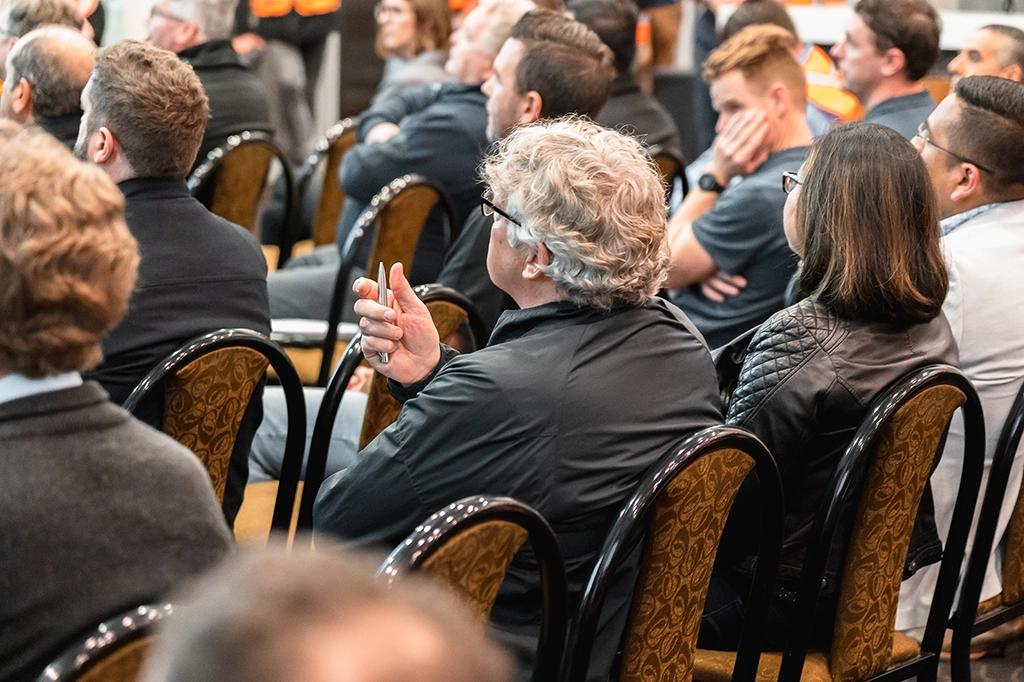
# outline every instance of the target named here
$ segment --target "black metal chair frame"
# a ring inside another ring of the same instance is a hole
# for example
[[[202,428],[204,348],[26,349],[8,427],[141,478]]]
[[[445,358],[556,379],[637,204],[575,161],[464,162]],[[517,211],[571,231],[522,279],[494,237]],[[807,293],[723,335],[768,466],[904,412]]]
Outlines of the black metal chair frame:
[[[452,535],[486,522],[501,521],[512,523],[525,529],[539,568],[542,590],[542,618],[532,679],[536,682],[549,682],[556,679],[562,657],[567,618],[566,611],[567,587],[564,564],[554,531],[544,518],[531,507],[509,497],[485,496],[472,496],[457,501],[432,515],[391,552],[377,572],[389,585],[407,574],[418,570]]]
[[[723,449],[739,449],[755,460],[751,473],[757,477],[762,509],[758,563],[748,602],[747,613],[732,680],[753,680],[759,660],[764,619],[775,576],[783,534],[783,503],[781,479],[774,459],[760,440],[748,431],[733,426],[714,426],[695,433],[685,439],[649,470],[620,511],[597,558],[580,603],[576,618],[571,627],[560,680],[579,682],[586,679],[595,632],[607,592],[611,587],[616,568],[627,558],[646,534],[649,516],[657,499],[675,478],[708,454]]]
[[[955,368],[943,365],[930,365],[911,372],[875,399],[842,458],[832,479],[824,501],[815,518],[804,562],[793,620],[796,625],[788,641],[779,675],[780,682],[799,681],[810,641],[812,623],[833,537],[841,520],[856,504],[883,427],[904,404],[925,390],[940,385],[950,385],[964,393],[965,450],[963,471],[931,608],[919,655],[907,661],[895,663],[887,670],[870,678],[874,682],[910,679],[935,679],[943,637],[957,585],[982,473],[984,450],[984,426],[981,406],[975,390],[967,378]]]
[[[306,157],[296,175],[297,196],[300,208],[305,197],[310,190],[312,180],[316,177],[317,172],[328,155],[331,148],[339,138],[358,124],[358,118],[346,117],[333,125],[325,131],[324,135],[315,142],[312,150]]]
[[[194,196],[210,181],[216,177],[216,171],[231,152],[244,146],[256,144],[269,148],[281,165],[283,179],[285,186],[285,205],[281,220],[278,263],[279,268],[290,258],[295,241],[293,232],[298,205],[298,187],[294,173],[287,155],[274,140],[271,134],[261,131],[244,131],[236,134],[229,136],[225,144],[210,151],[205,160],[188,176],[187,185],[189,190]]]
[[[167,603],[140,606],[118,615],[105,621],[77,640],[63,651],[37,678],[37,682],[71,682],[78,679],[106,657],[126,645],[152,633],[158,623],[173,614],[173,606]]]
[[[363,359],[360,343],[362,335],[357,333],[350,341],[344,352],[336,370],[324,392],[315,421],[308,454],[305,481],[299,511],[299,528],[311,528],[313,504],[324,478],[334,424],[349,382]],[[437,301],[454,303],[466,311],[474,348],[482,347],[489,335],[486,324],[468,298],[456,290],[436,284],[414,286],[415,292],[425,304]]]
[[[681,181],[681,188],[682,196],[685,197],[689,192],[689,183],[686,173],[686,161],[683,155],[679,150],[669,147],[665,147],[661,145],[654,145],[649,149],[649,153],[652,159],[662,156],[671,157],[678,165],[678,173],[670,181],[666,191],[666,198],[670,199],[674,188],[674,181],[677,176]]]
[[[123,404],[125,411],[134,412],[142,401],[161,385],[166,379],[195,360],[217,350],[238,347],[250,349],[263,355],[276,372],[286,398],[288,427],[279,485],[270,530],[288,533],[290,526],[297,486],[300,477],[305,441],[306,415],[301,382],[292,363],[276,343],[256,331],[244,329],[222,329],[195,338],[173,352],[146,375],[133,390]],[[304,530],[310,527],[299,525],[297,529]]]
[[[971,679],[970,662],[970,646],[972,637],[991,630],[1008,621],[1024,615],[1024,600],[1015,604],[999,606],[987,613],[978,616],[977,612],[985,574],[995,540],[994,536],[1007,486],[1007,482],[1024,430],[1024,384],[1017,394],[1002,430],[994,453],[977,525],[956,611],[951,620],[953,635],[951,650],[951,671],[954,682],[967,682]]]
[[[359,217],[346,239],[332,293],[328,316],[326,333],[321,344],[322,356],[316,386],[326,386],[330,375],[337,337],[337,328],[342,316],[342,309],[347,293],[349,280],[361,247],[365,239],[373,238],[378,219],[382,211],[405,190],[412,187],[424,185],[431,187],[438,193],[448,221],[448,231],[446,243],[451,244],[456,237],[459,228],[453,203],[445,190],[432,180],[417,174],[408,174],[391,181],[374,196],[369,206]]]

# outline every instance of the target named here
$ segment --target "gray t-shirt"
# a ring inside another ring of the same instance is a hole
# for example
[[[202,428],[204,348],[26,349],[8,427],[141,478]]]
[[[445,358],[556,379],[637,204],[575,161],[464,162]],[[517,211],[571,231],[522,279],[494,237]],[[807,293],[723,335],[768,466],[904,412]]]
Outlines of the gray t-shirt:
[[[747,279],[747,286],[736,296],[719,303],[706,298],[697,284],[681,289],[673,298],[673,302],[683,309],[713,348],[723,345],[784,307],[786,287],[799,261],[788,245],[783,229],[783,210],[785,195],[781,188],[781,172],[798,170],[807,155],[808,147],[795,147],[774,153],[752,174],[725,191],[712,209],[693,222],[693,231],[696,238],[722,272],[741,275]]]
[[[929,115],[936,105],[927,89],[920,92],[884,100],[866,112],[865,121],[886,126],[894,130],[909,140],[915,135],[918,127]]]

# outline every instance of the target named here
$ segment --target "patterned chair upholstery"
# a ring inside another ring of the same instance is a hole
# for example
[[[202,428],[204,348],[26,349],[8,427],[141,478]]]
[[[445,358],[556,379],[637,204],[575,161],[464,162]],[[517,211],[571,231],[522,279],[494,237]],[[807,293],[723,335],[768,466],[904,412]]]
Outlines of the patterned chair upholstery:
[[[271,528],[286,532],[290,527],[305,439],[305,405],[298,377],[284,353],[265,336],[250,330],[224,329],[194,339],[173,353],[144,377],[125,401],[124,408],[132,413],[153,391],[163,388],[165,395],[163,430],[195,453],[206,467],[218,499],[223,500],[229,465],[239,427],[254,390],[271,364],[282,383],[288,406],[288,432],[282,470],[282,485],[278,487]]]
[[[300,517],[305,521],[311,520],[312,506],[324,476],[331,435],[345,390],[357,367],[364,363],[359,343],[361,338],[358,334],[349,344],[322,398],[310,444],[303,498],[300,507]],[[478,312],[469,300],[458,292],[439,284],[415,286],[414,291],[427,306],[441,340],[447,342],[464,329],[468,329],[467,350],[472,351],[488,339],[489,331]],[[363,448],[398,417],[402,407],[390,394],[385,377],[375,373],[371,382],[358,447]]]
[[[658,168],[663,183],[666,187],[666,196],[671,198],[676,178],[680,179],[682,184],[682,195],[685,196],[689,190],[688,180],[685,172],[686,168],[686,161],[678,150],[656,145],[648,150]]]
[[[543,518],[530,507],[510,498],[480,496],[459,500],[430,516],[391,553],[380,568],[379,575],[390,584],[410,572],[427,573],[450,587],[466,601],[482,623],[486,622],[508,567],[525,542],[529,541],[541,575],[543,614],[533,679],[537,682],[555,681],[560,663],[565,631],[566,582],[563,563],[554,532]]]
[[[754,595],[766,595],[775,570],[782,534],[781,482],[773,459],[757,438],[741,428],[713,427],[692,435],[649,471],[613,525],[589,580],[570,638],[563,679],[576,682],[587,678],[593,637],[605,595],[617,567],[628,556],[638,537],[645,534],[639,577],[632,599],[618,680],[625,682],[692,679],[698,631],[719,541],[735,496],[749,473],[756,469],[760,486],[764,524]],[[765,599],[755,598],[747,616],[752,620],[741,647],[743,666],[751,671],[756,664]]]
[[[952,620],[954,633],[951,649],[951,669],[954,682],[970,682],[970,641],[973,636],[986,632],[1010,620],[1024,616],[1024,485],[1018,490],[1007,491],[1007,483],[1024,431],[1024,384],[1019,390],[1002,429],[993,455],[986,487],[961,592],[961,598]],[[985,573],[991,557],[999,516],[1008,493],[1016,496],[1011,518],[1006,530],[1002,570],[1002,593],[995,598],[979,603]]]
[[[51,663],[38,678],[36,682],[135,682],[154,640],[152,632],[156,624],[173,613],[173,607],[169,604],[141,606],[104,622],[82,639],[76,641]]]
[[[209,152],[206,159],[192,172],[187,181],[190,191],[216,215],[242,226],[259,238],[260,234],[259,218],[264,199],[269,195],[268,181],[272,179],[271,169],[275,161],[284,183],[285,202],[280,229],[281,237],[276,265],[282,265],[289,257],[292,246],[289,234],[297,205],[295,180],[287,157],[274,141],[270,134],[257,131],[246,131],[229,137],[225,144]]]
[[[346,195],[338,182],[338,175],[341,162],[344,156],[357,143],[357,133],[355,120],[346,117],[328,129],[323,137],[315,143],[313,150],[306,159],[298,175],[298,183],[302,197],[311,190],[314,180],[321,179],[317,185],[320,191],[311,226],[311,239],[316,246],[334,243],[339,219]]]
[[[794,621],[804,626],[791,636],[787,651],[763,653],[756,680],[796,680],[820,682],[866,680],[886,672],[894,679],[935,674],[946,614],[949,613],[980,475],[980,459],[970,460],[963,477],[952,527],[946,546],[935,601],[922,645],[894,631],[898,595],[913,524],[933,463],[941,453],[945,431],[954,412],[963,406],[968,426],[968,457],[976,456],[984,437],[978,398],[967,380],[955,369],[936,365],[912,373],[876,400],[844,455],[834,477],[828,503],[819,511],[806,557]],[[831,541],[841,518],[850,509],[856,509],[844,560],[831,651],[807,651],[808,632]],[[729,652],[699,651],[694,679],[709,681],[736,679],[732,674],[734,654]]]

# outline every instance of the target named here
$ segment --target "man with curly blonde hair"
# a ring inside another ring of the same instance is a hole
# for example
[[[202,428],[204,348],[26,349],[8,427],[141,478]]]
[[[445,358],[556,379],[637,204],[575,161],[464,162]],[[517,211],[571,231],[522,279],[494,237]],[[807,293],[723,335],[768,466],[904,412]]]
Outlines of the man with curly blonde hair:
[[[193,454],[173,440],[145,426],[111,403],[99,384],[83,382],[80,373],[100,361],[100,339],[126,312],[140,257],[124,218],[124,201],[116,186],[98,169],[76,162],[67,150],[46,133],[2,121],[0,129],[0,297],[0,551],[3,555],[0,596],[0,679],[35,679],[71,638],[115,614],[166,595],[183,581],[209,568],[230,550],[231,539],[204,469]]]
[[[398,420],[362,451],[353,467],[328,479],[320,490],[314,514],[314,529],[358,545],[394,545],[432,512],[471,494],[509,495],[532,505],[552,523],[565,554],[572,600],[578,599],[614,514],[646,470],[679,439],[721,420],[716,380],[708,351],[687,318],[655,295],[667,270],[664,192],[656,169],[639,141],[580,118],[563,118],[520,127],[500,141],[482,169],[487,188],[480,209],[494,216],[487,261],[490,278],[522,308],[502,314],[486,348],[460,357],[440,344],[429,314],[411,289],[400,263],[391,267],[392,306],[378,305],[376,283],[365,278],[355,282],[364,356],[376,370],[390,377],[393,394],[405,403]],[[531,664],[540,619],[538,578],[528,561],[515,561],[490,617],[494,626],[514,648],[525,668]],[[607,675],[623,622],[614,618],[600,627],[592,668]],[[624,615],[624,596],[618,596],[607,611]],[[377,354],[390,353],[387,364]]]

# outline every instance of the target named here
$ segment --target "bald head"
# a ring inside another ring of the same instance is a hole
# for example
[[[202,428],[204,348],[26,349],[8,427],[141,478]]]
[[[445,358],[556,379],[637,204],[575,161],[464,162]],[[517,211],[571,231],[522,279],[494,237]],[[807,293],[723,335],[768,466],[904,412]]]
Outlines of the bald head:
[[[7,58],[4,88],[0,100],[0,114],[23,123],[33,123],[41,119],[61,117],[80,113],[81,94],[95,64],[96,46],[80,32],[69,28],[50,25],[29,32],[15,44]]]

